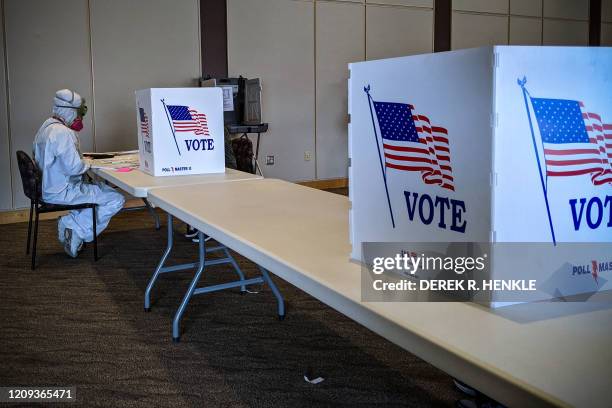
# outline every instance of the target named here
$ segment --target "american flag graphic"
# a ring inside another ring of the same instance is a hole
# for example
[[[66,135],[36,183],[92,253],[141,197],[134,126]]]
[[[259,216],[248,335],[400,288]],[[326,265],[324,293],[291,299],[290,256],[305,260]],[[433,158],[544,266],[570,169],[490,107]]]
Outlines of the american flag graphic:
[[[148,118],[143,108],[139,108],[140,124],[141,133],[144,137],[148,137],[150,136],[149,129],[149,125]]]
[[[438,185],[446,189],[454,191],[454,181],[452,173],[448,132],[445,128],[432,125],[428,117],[415,113],[414,105],[401,103],[381,102],[373,102],[382,137],[385,160],[385,167],[405,171],[419,171],[424,183]]]
[[[587,111],[582,102],[571,100],[531,98],[543,145],[547,176],[556,177],[589,175],[594,186],[612,183],[612,124],[604,124],[600,115]]]
[[[195,109],[187,106],[177,105],[167,105],[173,124],[174,128],[176,132],[192,132],[198,135],[210,136],[210,135],[207,123],[207,119],[205,114],[199,112]]]

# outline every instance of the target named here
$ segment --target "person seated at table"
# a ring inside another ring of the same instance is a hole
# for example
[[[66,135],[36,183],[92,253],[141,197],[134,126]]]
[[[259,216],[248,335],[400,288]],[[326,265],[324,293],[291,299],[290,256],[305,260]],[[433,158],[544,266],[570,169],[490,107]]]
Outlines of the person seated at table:
[[[63,89],[56,92],[53,103],[52,116],[45,121],[37,132],[33,144],[34,159],[42,172],[42,198],[45,203],[70,205],[88,203],[96,203],[97,233],[99,235],[106,228],[111,218],[123,207],[124,197],[107,185],[86,182],[83,177],[89,168],[88,164],[83,161],[78,134],[83,128],[82,120],[88,110],[84,99],[77,93],[68,89]],[[83,243],[93,241],[92,209],[72,210],[58,219],[58,238],[68,256],[75,258]]]

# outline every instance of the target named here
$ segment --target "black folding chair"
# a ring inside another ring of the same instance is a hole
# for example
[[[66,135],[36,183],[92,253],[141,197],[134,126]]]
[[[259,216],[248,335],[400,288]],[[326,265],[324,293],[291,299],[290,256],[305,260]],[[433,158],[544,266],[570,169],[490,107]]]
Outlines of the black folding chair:
[[[26,255],[30,252],[30,247],[32,228],[32,217],[35,213],[34,230],[34,235],[32,247],[32,253],[31,270],[35,269],[36,250],[39,219],[39,214],[80,209],[91,208],[93,217],[93,234],[94,260],[98,261],[97,244],[96,219],[96,204],[92,203],[86,203],[74,205],[69,205],[45,203],[42,199],[42,172],[34,161],[24,151],[16,151],[17,159],[23,187],[24,193],[31,201],[29,217],[28,233]]]

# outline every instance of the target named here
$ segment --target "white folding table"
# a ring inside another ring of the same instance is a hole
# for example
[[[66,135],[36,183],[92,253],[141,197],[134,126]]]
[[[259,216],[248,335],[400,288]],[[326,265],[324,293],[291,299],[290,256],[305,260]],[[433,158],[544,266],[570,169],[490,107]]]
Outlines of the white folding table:
[[[204,188],[176,187],[154,189],[149,192],[151,202],[273,273],[366,327],[501,402],[513,406],[610,406],[612,402],[612,309],[608,303],[566,303],[525,304],[496,311],[470,303],[425,303],[361,302],[360,266],[349,261],[350,252],[348,218],[349,200],[345,197],[274,179],[258,180],[208,185]]]
[[[113,169],[102,169],[98,168],[89,170],[95,175],[115,185],[132,196],[138,198],[142,199],[146,207],[154,218],[157,230],[159,227],[159,219],[156,213],[153,211],[147,198],[148,191],[153,188],[180,186],[188,186],[192,185],[229,182],[242,180],[261,179],[264,177],[258,175],[227,168],[224,173],[216,173],[192,175],[157,177],[152,176],[137,169],[127,172],[120,172]]]
[[[148,191],[153,188],[183,186],[187,186],[199,184],[219,183],[243,180],[262,179],[261,176],[232,169],[226,168],[224,173],[216,173],[193,175],[155,177],[136,169],[129,172],[120,172],[110,169],[91,169],[93,173],[103,179],[115,185],[134,197],[141,198],[147,198]]]

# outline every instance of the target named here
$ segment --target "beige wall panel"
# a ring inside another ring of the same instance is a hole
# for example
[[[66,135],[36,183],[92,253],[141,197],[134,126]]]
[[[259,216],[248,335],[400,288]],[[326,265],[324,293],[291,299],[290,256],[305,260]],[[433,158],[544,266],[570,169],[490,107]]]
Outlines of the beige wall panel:
[[[199,5],[198,0],[91,0],[92,49],[94,66],[96,145],[98,151],[133,149],[137,147],[137,141],[134,91],[142,88],[196,86],[200,74]]]
[[[249,0],[249,7],[244,7],[244,0],[227,0],[228,46],[228,69],[230,75],[242,75],[249,78],[262,78],[262,114],[264,122],[269,122],[269,132],[262,134],[259,159],[265,176],[292,180],[310,180],[315,178],[315,160],[304,161],[304,152],[309,151],[315,154],[314,115],[314,6],[312,2],[277,0]],[[275,164],[270,166],[265,165],[266,155],[275,155]]]
[[[512,45],[541,45],[542,41],[542,20],[538,18],[518,17],[512,16],[510,19],[510,38],[509,43]]]
[[[602,0],[602,21],[605,22],[612,22],[612,0]]]
[[[5,210],[12,209],[12,194],[11,171],[11,161],[16,164],[16,160],[12,159],[12,155],[10,151],[8,124],[6,83],[4,51],[4,30],[3,19],[0,18],[0,210]],[[0,16],[2,16],[2,4],[0,1]]]
[[[91,103],[91,85],[88,18],[87,2],[80,0],[8,0],[4,1],[9,85],[11,159],[19,149],[31,153],[33,139],[42,122],[50,115],[55,91],[62,88],[70,88],[77,91]],[[18,168],[16,164],[12,169],[14,205],[18,208],[29,206],[29,202],[23,194]],[[93,146],[91,126],[91,115],[86,115],[84,130],[80,133],[82,150],[90,150]]]
[[[544,18],[557,18],[576,19],[588,21],[589,15],[589,0],[544,0]]]
[[[452,8],[455,10],[470,11],[479,12],[496,13],[507,14],[509,9],[509,0],[452,0]]]
[[[542,0],[510,0],[510,14],[529,16],[533,16],[542,17]]]
[[[608,47],[612,46],[612,23],[603,23],[601,26],[601,45],[604,46],[608,46]]]
[[[589,35],[588,22],[583,22],[560,20],[544,19],[543,28],[543,45],[575,45],[584,46],[588,45]]]
[[[452,17],[451,40],[451,47],[453,50],[457,49],[470,48],[491,45],[506,45],[508,42],[508,17],[504,16],[499,16],[471,14],[457,12],[453,12]]]
[[[343,177],[347,177],[348,153],[347,112],[347,97],[348,63],[363,60],[365,52],[364,35],[364,10],[363,6],[344,3],[332,3],[318,2],[316,6],[316,119],[316,138],[317,178],[323,179]]]
[[[402,56],[432,52],[433,46],[433,10],[380,6],[368,6],[366,10],[367,20],[366,56],[368,60]]]
[[[366,0],[367,5],[368,4],[391,5],[411,6],[420,7],[426,7],[433,8],[434,0]]]

